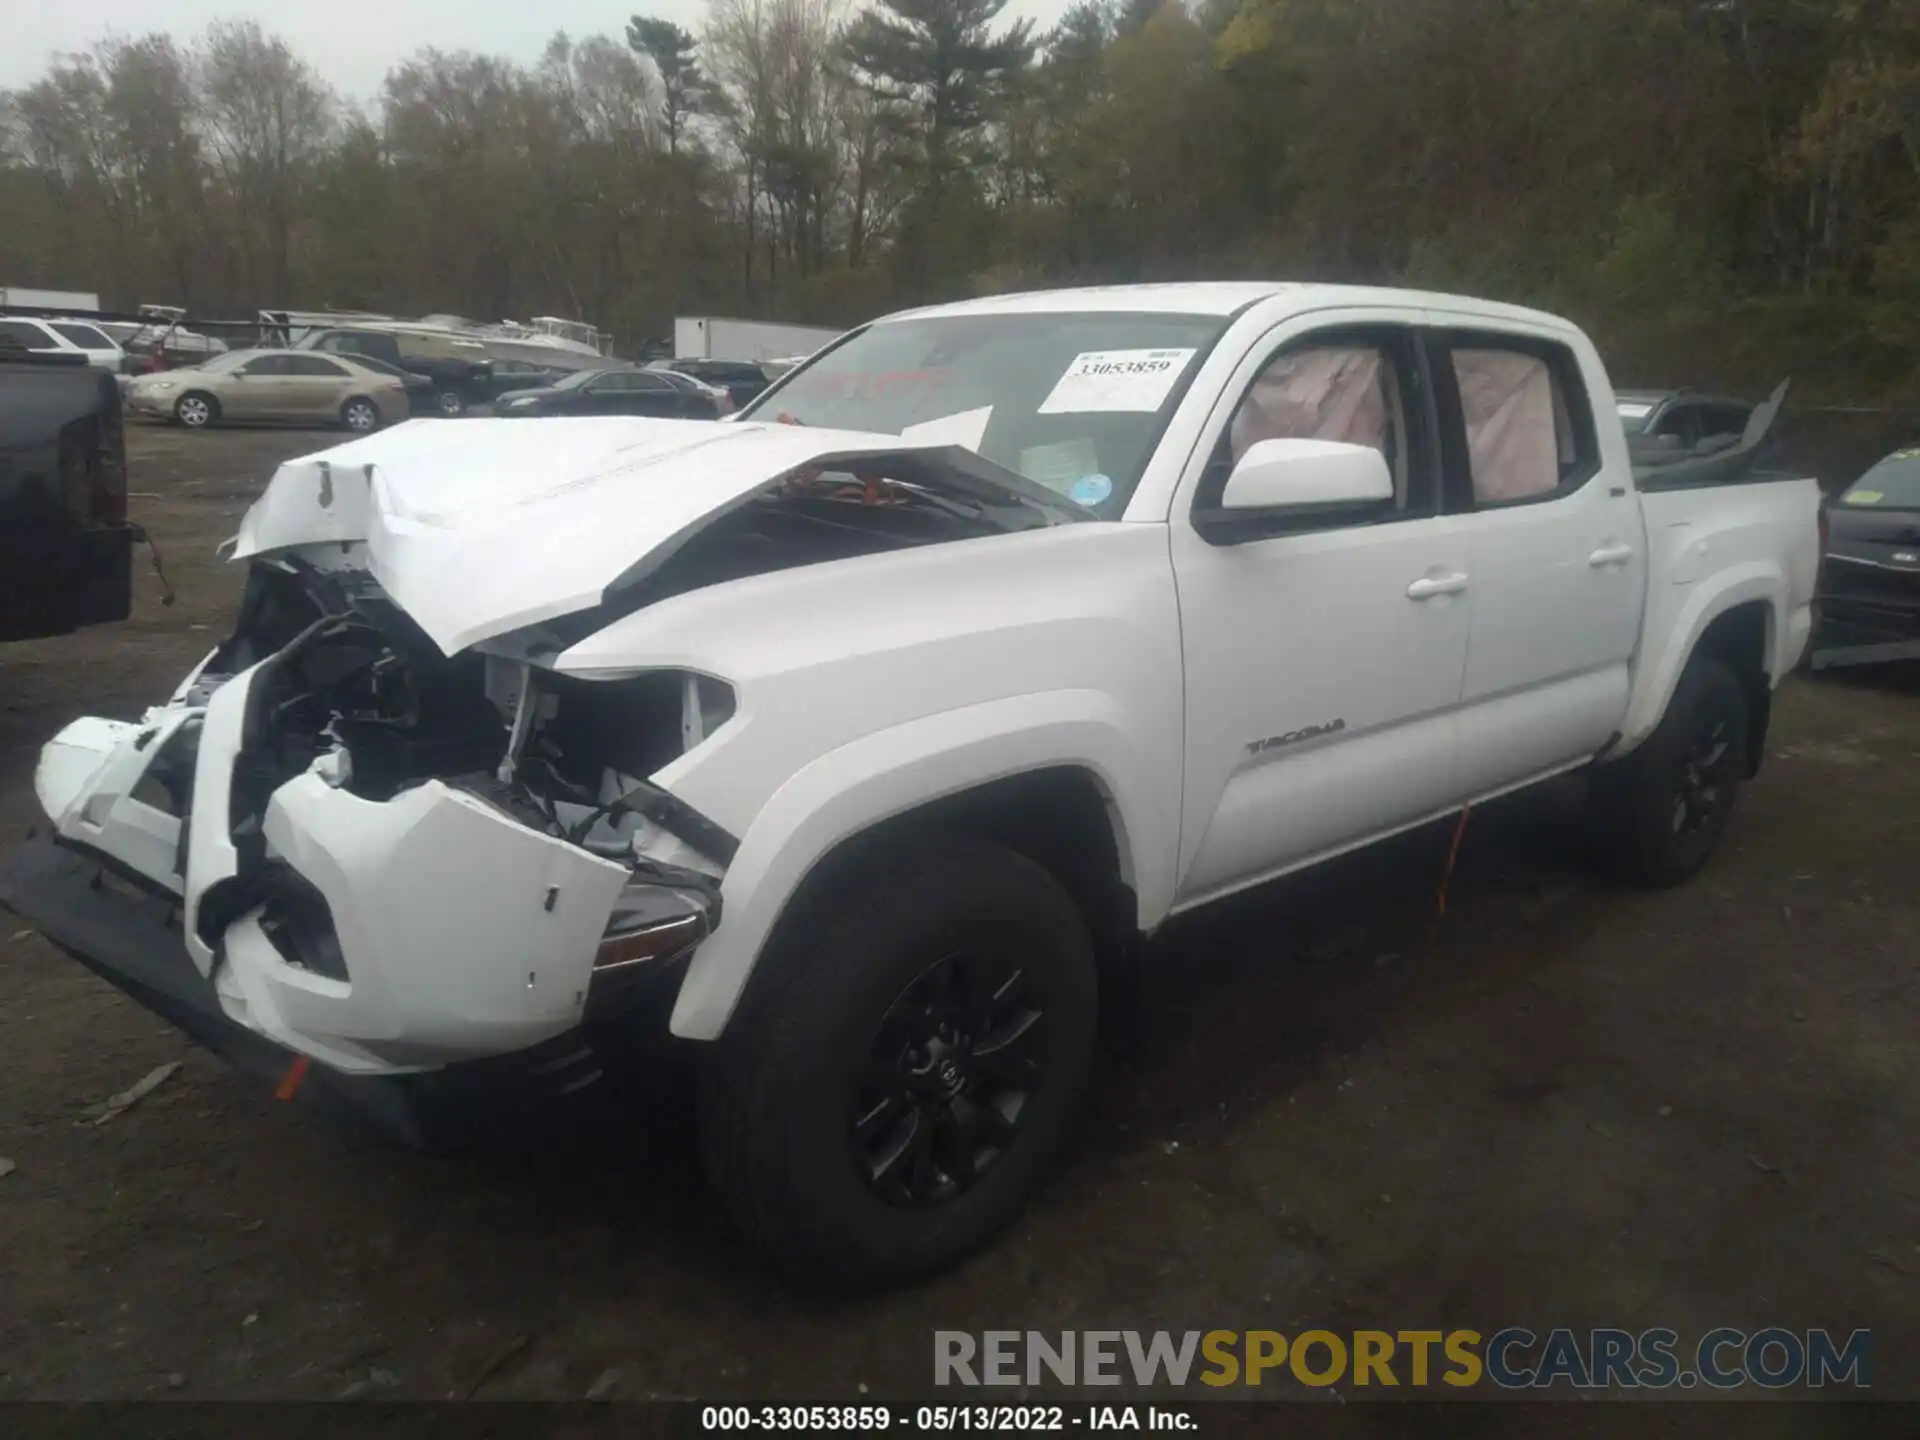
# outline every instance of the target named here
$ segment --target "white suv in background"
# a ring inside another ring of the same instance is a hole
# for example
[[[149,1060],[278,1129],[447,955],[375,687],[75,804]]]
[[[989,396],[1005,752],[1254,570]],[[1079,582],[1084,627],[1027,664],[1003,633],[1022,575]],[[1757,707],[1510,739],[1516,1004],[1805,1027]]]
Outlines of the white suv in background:
[[[126,351],[92,321],[75,318],[38,319],[20,316],[0,316],[0,345],[11,341],[31,352],[60,352],[85,354],[90,365],[117,375],[125,373],[127,362]]]

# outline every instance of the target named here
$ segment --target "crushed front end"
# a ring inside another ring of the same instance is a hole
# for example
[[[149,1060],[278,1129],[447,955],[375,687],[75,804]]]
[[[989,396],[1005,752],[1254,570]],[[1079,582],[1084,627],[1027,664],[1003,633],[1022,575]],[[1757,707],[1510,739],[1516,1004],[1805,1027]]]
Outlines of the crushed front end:
[[[637,1002],[666,985],[720,919],[720,883],[734,841],[645,778],[726,721],[732,692],[712,678],[667,670],[603,683],[556,675],[510,644],[445,656],[363,571],[284,556],[255,560],[235,634],[140,722],[79,719],[44,747],[35,786],[52,828],[0,863],[0,900],[78,958],[229,1057],[268,1072],[309,1056],[336,1082],[444,1075],[518,1056],[564,1089],[594,1071],[579,1059],[594,1021],[630,1022]]]

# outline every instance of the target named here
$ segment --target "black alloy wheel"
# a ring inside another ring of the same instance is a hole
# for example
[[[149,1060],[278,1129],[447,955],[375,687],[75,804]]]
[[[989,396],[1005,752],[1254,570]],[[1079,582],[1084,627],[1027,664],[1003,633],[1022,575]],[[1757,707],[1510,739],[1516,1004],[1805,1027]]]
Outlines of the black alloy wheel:
[[[1015,1142],[1041,1081],[1042,1069],[1035,1045],[1045,1013],[1032,1002],[1024,970],[1011,958],[957,953],[935,962],[901,994],[883,1017],[858,1084],[850,1123],[857,1164],[870,1187],[890,1204],[916,1208],[944,1204],[969,1190]]]

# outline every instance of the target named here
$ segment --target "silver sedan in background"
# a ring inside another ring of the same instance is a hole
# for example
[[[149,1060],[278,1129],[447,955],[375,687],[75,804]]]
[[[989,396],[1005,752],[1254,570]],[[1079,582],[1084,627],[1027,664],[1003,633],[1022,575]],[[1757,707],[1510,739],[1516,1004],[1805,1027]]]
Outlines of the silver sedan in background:
[[[361,434],[409,418],[409,405],[404,380],[360,364],[350,356],[305,351],[256,349],[218,354],[196,365],[138,377],[127,386],[126,403],[132,412],[176,421],[187,428],[203,428],[226,421],[338,425]]]

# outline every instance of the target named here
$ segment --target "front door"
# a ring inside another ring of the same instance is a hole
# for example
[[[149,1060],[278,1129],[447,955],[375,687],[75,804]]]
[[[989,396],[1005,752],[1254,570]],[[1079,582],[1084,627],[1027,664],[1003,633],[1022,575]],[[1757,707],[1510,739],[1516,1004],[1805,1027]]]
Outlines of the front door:
[[[1442,812],[1455,798],[1456,725],[1474,596],[1462,519],[1441,513],[1439,454],[1426,358],[1410,316],[1360,311],[1351,317],[1306,316],[1283,324],[1244,361],[1203,439],[1204,468],[1181,486],[1170,522],[1186,664],[1186,764],[1178,908],[1190,906]],[[1319,518],[1311,528],[1218,544],[1194,529],[1192,512],[1214,505],[1237,456],[1256,440],[1292,437],[1343,441],[1381,448],[1395,480],[1395,501],[1385,512]]]
[[[223,415],[229,418],[246,419],[278,416],[283,399],[286,367],[286,356],[262,355],[237,367],[231,384],[222,387],[220,402]]]

